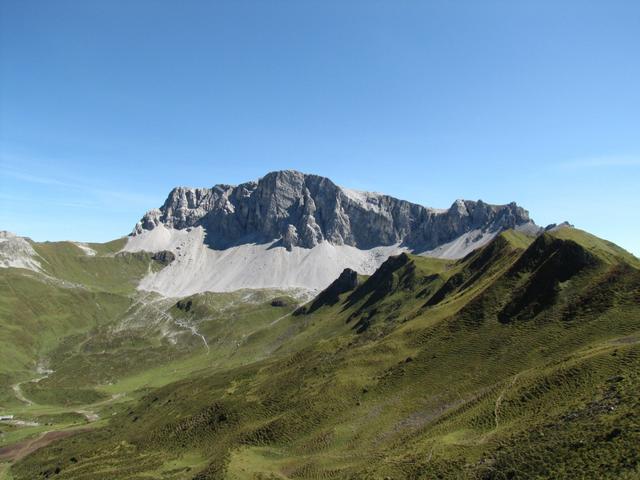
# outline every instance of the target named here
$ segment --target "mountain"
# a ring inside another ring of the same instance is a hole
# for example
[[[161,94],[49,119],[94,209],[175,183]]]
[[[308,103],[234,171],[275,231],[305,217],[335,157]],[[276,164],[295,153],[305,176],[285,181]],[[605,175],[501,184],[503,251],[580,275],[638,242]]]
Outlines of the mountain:
[[[37,403],[18,411],[26,418],[47,419],[66,436],[50,444],[47,436],[39,437],[42,445],[27,455],[16,454],[10,471],[13,479],[121,479],[144,478],[187,479],[430,479],[637,478],[639,473],[640,323],[640,261],[614,244],[566,226],[532,236],[510,229],[498,234],[486,244],[459,259],[443,259],[403,253],[389,257],[369,276],[347,269],[303,307],[282,292],[199,293],[179,299],[162,299],[142,292],[131,293],[133,306],[86,335],[66,337],[49,356],[52,374],[36,383],[22,385],[23,393]],[[110,257],[107,248],[91,244],[95,257],[71,255],[71,245],[50,245],[46,264],[66,265],[60,272],[79,282],[97,261],[134,262],[137,276],[149,261],[155,270],[170,268],[146,254],[121,253]],[[74,419],[70,412],[82,410],[101,415],[93,424]],[[172,325],[192,326],[198,335],[183,328],[183,336],[158,333]],[[84,395],[68,406],[60,399],[73,388]],[[33,441],[25,440],[12,450],[32,449]],[[94,292],[117,284],[92,282]]]
[[[216,248],[223,248],[247,242],[270,243],[277,239],[288,249],[294,247],[313,248],[325,240],[334,245],[347,245],[361,249],[400,244],[416,251],[428,251],[475,229],[492,231],[515,227],[530,222],[528,212],[514,203],[499,206],[478,202],[458,200],[447,210],[439,211],[381,194],[356,191],[340,187],[327,178],[289,170],[269,173],[259,180],[245,183],[238,186],[217,185],[209,189],[174,188],[162,207],[148,212],[136,226],[134,234],[140,234],[161,224],[168,228],[182,229],[201,226],[206,230],[208,244]]]
[[[565,224],[539,229],[517,205],[490,206],[480,202],[457,202],[448,211],[436,211],[376,194],[354,194],[319,177],[278,171],[248,185],[199,191],[174,190],[161,210],[147,214],[131,236],[104,243],[38,242],[6,232],[0,233],[0,480],[159,478],[177,480],[234,479],[430,479],[639,478],[640,402],[640,260],[616,245]],[[316,245],[286,233],[317,224]],[[224,207],[222,189],[233,199]]]
[[[326,178],[288,170],[269,173],[259,180],[235,186],[217,185],[209,189],[175,188],[160,209],[149,210],[136,226],[125,247],[125,251],[171,251],[176,257],[167,269],[146,279],[140,287],[169,296],[181,296],[204,291],[231,291],[240,288],[278,288],[295,287],[316,290],[326,287],[345,267],[370,275],[388,256],[403,251],[444,258],[459,258],[487,242],[502,230],[513,228],[535,234],[541,231],[529,217],[528,212],[515,204],[491,205],[483,202],[456,200],[448,210],[436,210],[381,194],[355,191],[338,186]]]

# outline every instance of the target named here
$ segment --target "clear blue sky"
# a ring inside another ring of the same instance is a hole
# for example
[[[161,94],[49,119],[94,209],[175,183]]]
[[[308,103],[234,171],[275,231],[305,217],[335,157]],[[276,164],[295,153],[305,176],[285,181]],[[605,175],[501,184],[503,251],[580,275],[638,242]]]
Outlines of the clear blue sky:
[[[636,0],[337,1],[41,0],[0,0],[0,227],[40,240],[72,239],[97,242],[127,234],[146,210],[160,205],[173,185],[206,186],[256,179],[271,170],[291,168],[327,176],[343,186],[382,192],[430,206],[447,208],[456,198],[481,199],[495,204],[517,200],[540,225],[565,220],[640,254],[640,2]]]

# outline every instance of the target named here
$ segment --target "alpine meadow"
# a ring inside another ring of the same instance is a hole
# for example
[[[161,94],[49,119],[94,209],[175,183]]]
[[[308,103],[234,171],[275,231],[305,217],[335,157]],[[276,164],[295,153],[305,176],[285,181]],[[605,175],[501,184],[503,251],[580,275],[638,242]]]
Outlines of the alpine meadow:
[[[320,177],[285,170],[237,187],[174,190],[160,210],[151,210],[128,237],[103,244],[32,241],[5,233],[2,242],[2,397],[3,420],[1,457],[12,479],[57,478],[64,479],[163,478],[168,479],[267,478],[636,478],[640,459],[637,411],[640,406],[640,260],[613,244],[565,224],[538,228],[521,207],[459,201],[439,212],[378,194],[355,194]],[[221,276],[233,291],[207,291]]]
[[[0,480],[640,480],[640,3],[636,0],[404,0],[397,2],[378,0],[0,0]]]

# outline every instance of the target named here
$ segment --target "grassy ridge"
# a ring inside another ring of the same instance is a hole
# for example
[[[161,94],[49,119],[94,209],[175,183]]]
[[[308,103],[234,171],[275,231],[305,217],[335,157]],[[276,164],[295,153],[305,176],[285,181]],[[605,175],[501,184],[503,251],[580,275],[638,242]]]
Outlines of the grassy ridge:
[[[123,405],[103,428],[68,438],[34,453],[11,468],[14,478],[66,478],[264,479],[327,478],[369,479],[374,478],[639,478],[639,471],[640,325],[640,271],[635,258],[608,243],[577,230],[563,229],[532,239],[515,232],[504,232],[488,245],[457,262],[402,255],[388,260],[372,277],[360,278],[356,289],[341,294],[337,303],[323,306],[312,313],[289,314],[295,306],[293,299],[285,299],[286,307],[270,305],[267,294],[252,304],[233,304],[238,298],[205,294],[183,299],[168,308],[171,318],[196,327],[209,343],[210,353],[190,351],[149,378],[144,368],[133,385],[146,385],[137,402]],[[165,371],[170,377],[162,383],[159,373]]]
[[[123,246],[123,241],[114,241],[107,244],[91,244],[95,249],[96,255],[88,255],[73,242],[56,242],[34,243],[34,248],[45,272],[55,278],[87,289],[126,295],[133,293],[141,277],[150,269],[159,269],[162,265],[151,261],[151,254],[143,252],[129,253],[118,253],[113,251]]]

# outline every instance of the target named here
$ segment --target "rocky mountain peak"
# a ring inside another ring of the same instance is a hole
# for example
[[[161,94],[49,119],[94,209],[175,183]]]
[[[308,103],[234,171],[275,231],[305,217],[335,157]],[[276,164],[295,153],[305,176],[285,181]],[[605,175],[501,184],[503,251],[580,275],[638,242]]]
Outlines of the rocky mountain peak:
[[[448,210],[437,210],[382,194],[356,191],[338,186],[328,178],[292,170],[273,171],[258,180],[236,185],[219,184],[209,188],[176,187],[172,190],[162,206],[147,213],[136,226],[133,235],[152,229],[161,224],[168,228],[179,229],[201,226],[207,233],[207,241],[213,248],[223,248],[249,242],[263,243],[277,241],[289,250],[295,247],[311,248],[324,241],[337,245],[347,245],[363,249],[398,244],[416,251],[429,250],[473,230],[493,232],[532,223],[527,211],[513,203],[505,205],[491,205],[482,201],[456,200]]]

